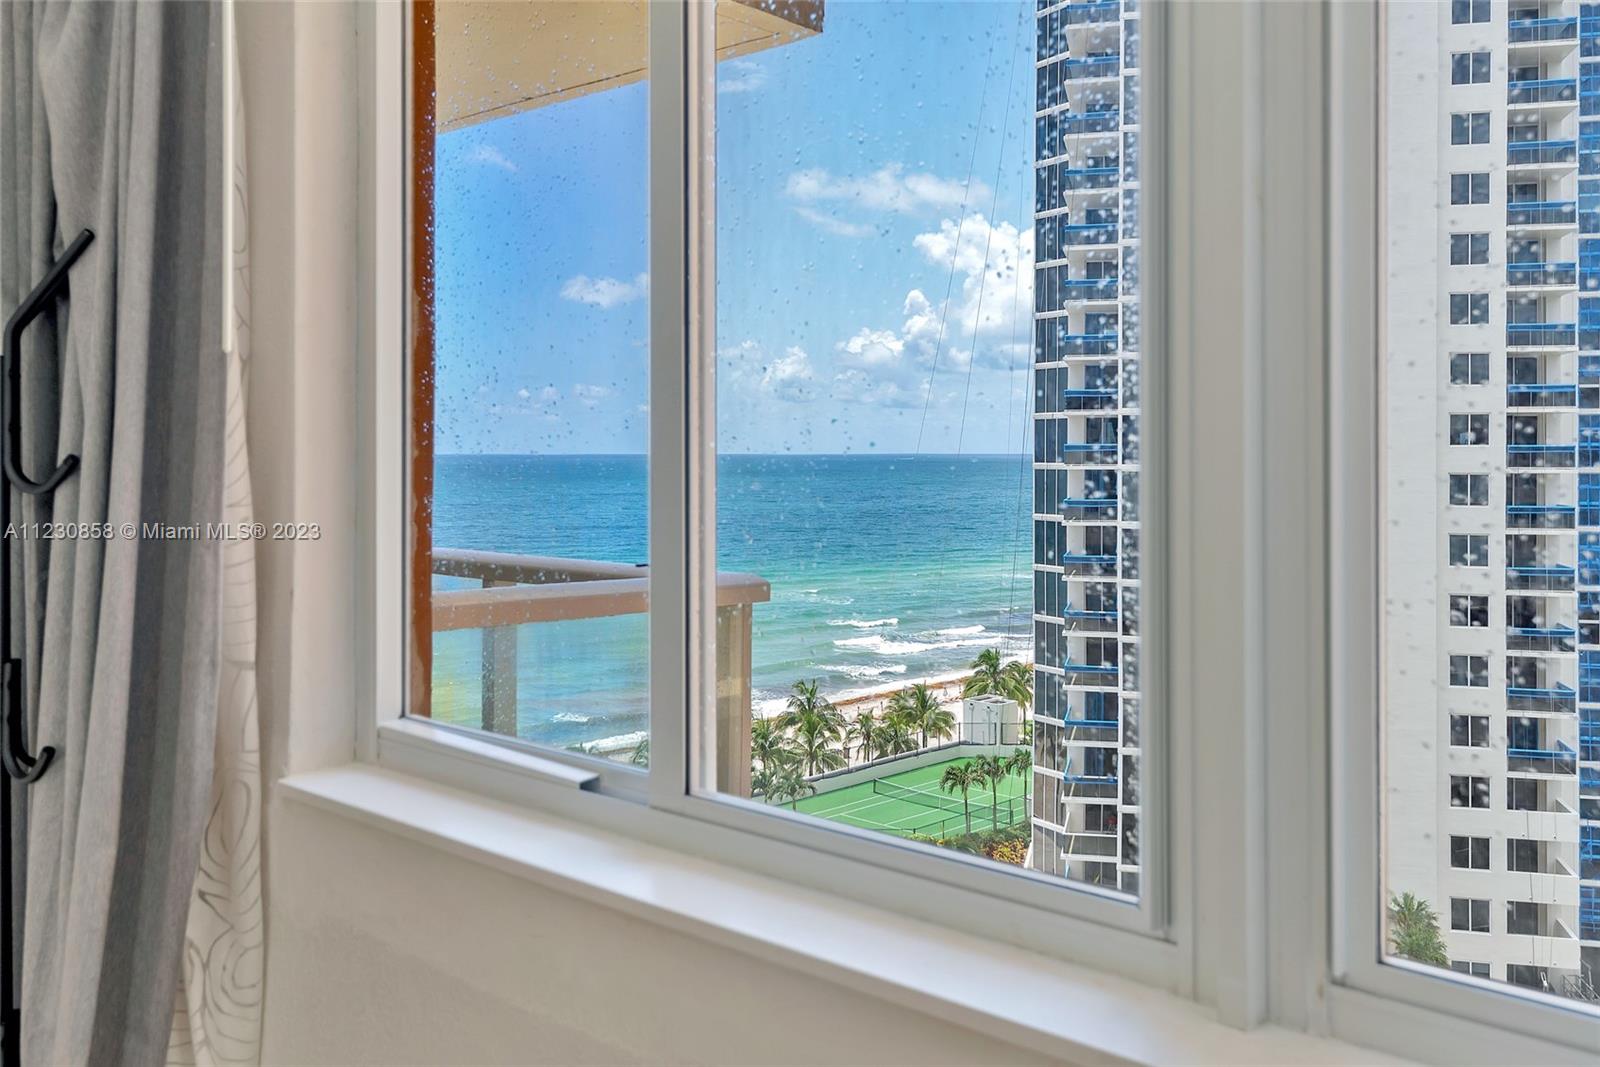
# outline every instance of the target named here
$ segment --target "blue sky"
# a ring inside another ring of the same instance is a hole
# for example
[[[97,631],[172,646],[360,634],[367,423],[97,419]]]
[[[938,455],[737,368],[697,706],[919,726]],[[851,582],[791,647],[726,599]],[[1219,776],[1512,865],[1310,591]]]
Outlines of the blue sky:
[[[1017,452],[1026,422],[1031,291],[1032,3],[830,0],[822,35],[718,65],[718,447],[725,452]],[[438,433],[441,452],[526,453],[642,452],[647,432],[646,86],[640,83],[441,135],[438,153]]]

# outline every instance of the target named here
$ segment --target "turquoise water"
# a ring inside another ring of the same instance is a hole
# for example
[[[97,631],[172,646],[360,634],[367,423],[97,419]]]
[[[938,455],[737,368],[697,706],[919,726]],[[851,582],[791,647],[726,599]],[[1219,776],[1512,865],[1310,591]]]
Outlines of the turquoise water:
[[[958,670],[986,646],[1020,654],[1030,646],[1031,558],[1028,470],[1022,456],[725,456],[718,464],[719,569],[754,572],[772,583],[772,602],[758,605],[753,622],[753,682],[755,702],[779,701],[796,679],[816,679],[830,696]],[[642,563],[646,557],[646,468],[642,456],[441,456],[436,469],[434,543],[439,546]],[[646,727],[647,641],[643,615],[521,627],[518,642],[518,733],[526,739],[561,746],[628,735]],[[435,715],[472,724],[479,715],[481,634],[469,631],[435,635]],[[436,589],[469,584],[439,577]]]

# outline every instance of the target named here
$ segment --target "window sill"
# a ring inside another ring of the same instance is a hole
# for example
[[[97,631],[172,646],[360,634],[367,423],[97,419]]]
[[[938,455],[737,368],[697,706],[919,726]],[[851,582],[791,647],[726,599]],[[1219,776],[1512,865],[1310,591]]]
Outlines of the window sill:
[[[1398,1063],[1353,1046],[1270,1027],[1241,1032],[1216,1022],[1199,1006],[1172,994],[846,900],[647,844],[627,837],[369,765],[353,765],[286,778],[279,784],[290,797],[660,925],[731,948],[1069,1062],[1268,1064]]]

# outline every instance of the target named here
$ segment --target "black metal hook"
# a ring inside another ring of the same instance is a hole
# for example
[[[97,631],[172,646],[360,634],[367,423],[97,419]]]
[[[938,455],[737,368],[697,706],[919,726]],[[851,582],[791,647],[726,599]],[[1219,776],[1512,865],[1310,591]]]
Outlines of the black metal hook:
[[[53,491],[75,470],[78,460],[77,455],[67,455],[43,482],[35,482],[20,470],[21,428],[17,410],[21,383],[21,339],[23,331],[46,307],[67,280],[68,270],[94,239],[92,231],[85,229],[78,235],[14,312],[5,326],[3,360],[5,364],[5,375],[0,387],[0,407],[5,425],[4,435],[0,439],[0,461],[7,479],[13,488],[29,494],[45,494]]]
[[[0,671],[6,696],[0,716],[3,720],[3,736],[0,740],[0,763],[8,776],[24,784],[37,780],[47,769],[56,751],[52,746],[44,746],[36,757],[28,755],[22,719],[21,664],[18,659],[7,659]]]

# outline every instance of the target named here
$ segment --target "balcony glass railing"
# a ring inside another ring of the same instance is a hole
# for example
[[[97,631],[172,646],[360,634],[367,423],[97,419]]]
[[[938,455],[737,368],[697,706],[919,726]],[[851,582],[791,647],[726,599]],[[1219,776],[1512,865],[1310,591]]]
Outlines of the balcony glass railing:
[[[1118,334],[1114,332],[1108,333],[1076,334],[1061,335],[1058,339],[1057,351],[1066,355],[1103,355],[1116,353]]]
[[[1118,393],[1115,388],[1088,388],[1084,389],[1063,389],[1062,411],[1105,410],[1116,406]]]
[[[1117,278],[1094,278],[1068,279],[1060,283],[1064,291],[1063,296],[1069,300],[1116,300],[1119,294]]]
[[[1576,345],[1576,323],[1551,323],[1529,322],[1525,323],[1509,323],[1506,327],[1506,342],[1509,347],[1568,347]]]
[[[1577,631],[1571,627],[1540,628],[1536,627],[1508,627],[1506,647],[1510,650],[1523,651],[1571,652],[1575,646]]]
[[[1511,105],[1524,104],[1577,102],[1577,82],[1573,77],[1565,79],[1543,79],[1511,81],[1507,88],[1507,103]]]
[[[1078,168],[1063,168],[1059,173],[1059,180],[1062,188],[1070,191],[1077,190],[1111,188],[1117,185],[1120,170],[1118,166],[1097,166]]]
[[[1063,462],[1085,464],[1104,464],[1116,462],[1118,449],[1117,444],[1067,442],[1062,445]]]
[[[1572,775],[1576,773],[1576,754],[1569,748],[1558,743],[1558,748],[1552,750],[1509,748],[1507,752],[1507,771],[1514,773]]]
[[[1079,247],[1111,244],[1117,242],[1118,228],[1116,223],[1090,223],[1064,226],[1060,231],[1063,245],[1067,247]]]
[[[1574,712],[1576,692],[1563,684],[1552,687],[1528,687],[1508,686],[1507,691],[1507,702],[1509,710],[1557,712]]]
[[[1557,383],[1512,383],[1507,386],[1507,407],[1519,408],[1570,407],[1577,405],[1577,385]]]
[[[1509,444],[1506,449],[1508,466],[1525,468],[1570,468],[1576,464],[1576,446],[1568,444]]]
[[[1577,18],[1573,16],[1561,17],[1516,20],[1508,23],[1508,40],[1513,44],[1554,42],[1561,41],[1577,41]]]
[[[1512,287],[1564,286],[1576,286],[1577,266],[1575,262],[1559,262],[1557,263],[1516,263],[1507,265],[1507,284]]]
[[[1507,570],[1506,584],[1508,589],[1528,591],[1556,591],[1571,590],[1575,588],[1576,568],[1561,566],[1509,566]]]
[[[1117,498],[1067,498],[1061,501],[1061,509],[1063,513],[1074,512],[1083,512],[1097,515],[1114,514],[1118,505]]]
[[[1063,775],[1063,795],[1070,798],[1115,799],[1118,794],[1118,781],[1114,775],[1099,776],[1074,775],[1069,773]]]
[[[1061,135],[1066,136],[1114,132],[1120,128],[1120,109],[1109,109],[1078,114],[1063,114],[1057,118],[1057,127]]]
[[[1063,81],[1083,80],[1099,78],[1116,77],[1120,72],[1120,57],[1115,55],[1109,56],[1091,56],[1075,59],[1068,59],[1061,64]]]
[[[1518,227],[1575,224],[1577,219],[1576,201],[1565,200],[1561,201],[1532,201],[1507,204],[1507,226]]]
[[[1119,672],[1118,666],[1106,664],[1082,664],[1065,661],[1062,665],[1062,670],[1067,677],[1076,676],[1085,676],[1091,679],[1110,679],[1110,684],[1114,685],[1116,677]],[[1098,681],[1092,681],[1087,684],[1106,684]]]
[[[1120,17],[1120,0],[1097,0],[1097,2],[1069,4],[1060,11],[1061,21],[1069,25],[1091,24],[1117,21]]]
[[[1513,166],[1574,163],[1577,158],[1577,145],[1575,140],[1553,140],[1514,143],[1507,146],[1507,164]]]
[[[1514,528],[1571,528],[1575,526],[1577,508],[1573,505],[1506,505],[1505,512],[1508,526]]]

